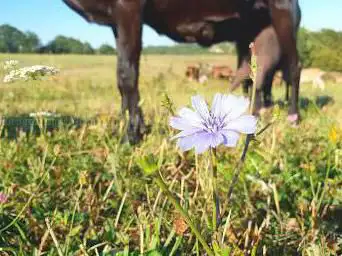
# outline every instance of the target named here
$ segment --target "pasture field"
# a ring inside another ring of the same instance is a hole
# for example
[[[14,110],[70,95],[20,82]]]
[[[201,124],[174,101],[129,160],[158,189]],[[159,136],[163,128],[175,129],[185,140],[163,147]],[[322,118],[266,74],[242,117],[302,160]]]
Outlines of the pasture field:
[[[184,75],[186,65],[198,62],[229,65],[234,69],[236,57],[220,55],[191,56],[153,55],[142,56],[140,75],[141,104],[150,130],[141,143],[133,147],[123,142],[125,123],[119,119],[120,96],[116,86],[115,56],[97,56],[9,55],[1,54],[0,63],[10,58],[19,60],[21,66],[40,64],[54,66],[60,69],[60,74],[38,80],[20,81],[9,84],[1,83],[5,72],[0,68],[0,186],[0,255],[206,255],[204,250],[178,213],[150,176],[143,174],[157,167],[170,188],[189,212],[207,241],[214,241],[222,250],[221,255],[342,255],[342,84],[328,83],[324,90],[316,89],[309,84],[302,85],[300,90],[301,122],[297,128],[286,123],[286,103],[281,102],[286,88],[274,87],[274,99],[279,101],[279,110],[268,110],[258,121],[258,131],[269,123],[272,116],[279,112],[275,121],[251,143],[243,169],[235,186],[232,199],[228,205],[225,200],[235,166],[242,152],[244,139],[233,149],[218,147],[218,183],[222,205],[223,226],[213,235],[210,219],[211,195],[208,153],[196,156],[193,151],[182,154],[170,138],[175,132],[168,126],[169,110],[164,107],[166,94],[171,100],[175,110],[189,104],[191,95],[201,94],[210,102],[215,92],[227,92],[228,82],[216,80],[203,84],[187,81]],[[55,112],[62,116],[35,119],[28,114],[41,111]],[[29,131],[26,135],[21,130]]]

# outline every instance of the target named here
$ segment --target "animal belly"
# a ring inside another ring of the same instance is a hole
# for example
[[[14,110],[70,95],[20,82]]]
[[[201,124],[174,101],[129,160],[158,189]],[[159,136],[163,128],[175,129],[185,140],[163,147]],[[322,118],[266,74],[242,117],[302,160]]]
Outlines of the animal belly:
[[[176,34],[177,34],[183,38],[185,42],[196,42],[203,45],[211,45],[213,41],[215,34],[214,28],[212,24],[207,23],[203,22],[198,22],[194,23],[186,24],[181,24],[177,26],[176,27]]]
[[[235,5],[235,1],[229,0],[185,0],[151,0],[146,2],[144,10],[144,23],[150,26],[160,34],[164,34],[173,39],[180,42],[196,42],[203,45],[210,45],[214,43],[216,35],[216,25],[227,20],[240,18]]]
[[[181,42],[193,43],[197,43],[203,46],[207,47],[220,42],[227,41],[235,41],[242,35],[242,31],[245,31],[241,23],[239,18],[232,18],[220,22],[206,21],[205,20],[197,22],[184,22],[176,24],[172,24],[172,26],[157,26],[159,27],[151,26],[160,34],[164,34],[176,41]],[[162,22],[158,24],[163,24]]]

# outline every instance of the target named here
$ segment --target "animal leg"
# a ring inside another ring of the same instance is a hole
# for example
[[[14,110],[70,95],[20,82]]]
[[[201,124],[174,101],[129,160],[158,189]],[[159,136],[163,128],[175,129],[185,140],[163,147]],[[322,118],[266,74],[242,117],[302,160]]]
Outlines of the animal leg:
[[[252,79],[245,79],[243,82],[243,93],[245,97],[251,97],[251,95],[253,83]]]
[[[266,55],[260,54],[259,56],[257,52],[257,66],[255,82],[256,90],[255,100],[255,104],[253,108],[255,114],[259,113],[260,110],[262,106],[262,95],[264,99],[264,103],[265,107],[269,107],[272,103],[272,96],[271,92],[273,79],[275,71],[274,67],[275,63],[272,57],[273,55]]]
[[[262,89],[260,88],[256,88],[255,95],[253,111],[253,115],[259,115],[260,111],[262,107]]]
[[[275,73],[272,69],[269,73],[269,74],[266,75],[263,87],[263,91],[264,107],[267,108],[271,107],[273,105],[272,92],[272,86],[273,78]]]
[[[295,123],[299,121],[299,110],[298,106],[300,77],[301,69],[301,65],[299,61],[298,51],[296,45],[296,27],[298,22],[297,11],[298,5],[293,3],[297,3],[297,0],[269,0],[270,7],[271,11],[272,23],[278,36],[279,42],[286,60],[288,64],[290,76],[291,86],[291,99],[290,103],[288,120]]]
[[[288,102],[289,100],[289,96],[290,84],[286,82],[286,89],[285,102]]]
[[[253,113],[254,115],[258,115],[260,110],[262,106],[262,97],[264,88],[264,84],[266,76],[266,72],[263,70],[266,70],[258,66],[257,70],[256,79],[255,84],[256,82],[255,96],[253,109]]]
[[[235,90],[242,82],[244,83],[243,92],[248,95],[248,88],[249,86],[252,82],[250,78],[249,79],[250,69],[250,61],[251,57],[250,54],[249,45],[244,43],[237,42],[236,47],[237,47],[238,57],[238,68],[236,72],[236,75],[230,87],[231,92]]]
[[[119,1],[116,7],[117,26],[114,29],[114,33],[116,41],[118,55],[117,60],[117,71],[118,87],[122,98],[121,104],[122,102],[121,110],[124,115],[128,109],[129,115],[129,119],[127,129],[128,140],[132,143],[137,143],[142,138],[145,128],[142,111],[138,104],[139,104],[140,97],[138,88],[139,64],[141,49],[142,22],[141,21],[141,9],[142,7],[140,1]]]
[[[285,83],[286,88],[285,97],[285,102],[288,102],[289,100],[289,93],[291,82],[291,80],[288,65],[287,67],[287,63],[281,63],[282,67],[281,65],[282,75],[283,79],[282,79]]]

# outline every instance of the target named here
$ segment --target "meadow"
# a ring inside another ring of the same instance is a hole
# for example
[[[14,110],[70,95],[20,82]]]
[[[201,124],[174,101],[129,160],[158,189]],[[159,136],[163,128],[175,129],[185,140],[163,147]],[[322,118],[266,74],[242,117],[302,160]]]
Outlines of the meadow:
[[[208,154],[195,155],[193,151],[181,153],[170,138],[176,132],[169,127],[170,109],[165,107],[165,95],[172,101],[174,111],[189,104],[191,95],[202,94],[209,102],[216,92],[227,93],[228,81],[210,80],[205,84],[187,81],[184,74],[186,65],[197,63],[227,64],[235,69],[236,56],[214,55],[187,56],[173,55],[143,55],[141,59],[140,80],[141,103],[150,131],[139,145],[131,146],[123,141],[125,124],[120,118],[120,96],[116,86],[116,58],[111,56],[45,55],[10,55],[0,54],[0,63],[10,58],[19,60],[21,65],[43,64],[60,68],[60,74],[38,80],[20,81],[9,84],[2,83],[4,71],[0,69],[0,191],[3,197],[0,201],[0,255],[205,255],[205,252],[180,215],[155,183],[153,177],[145,175],[151,168],[157,168],[172,191],[178,198],[182,206],[187,209],[204,237],[222,250],[221,255],[342,255],[342,231],[342,84],[330,82],[323,91],[308,84],[301,85],[300,94],[301,122],[296,128],[287,124],[287,103],[283,101],[286,87],[274,87],[273,95],[279,107],[269,110],[259,118],[258,130],[270,124],[251,144],[244,165],[234,189],[231,200],[225,200],[236,164],[242,152],[244,141],[242,137],[237,148],[218,147],[218,185],[222,202],[222,224],[217,233],[213,234],[210,219],[210,200],[211,196]],[[61,117],[37,118],[29,117],[30,112],[49,111],[57,113]],[[220,239],[212,239],[215,234]]]

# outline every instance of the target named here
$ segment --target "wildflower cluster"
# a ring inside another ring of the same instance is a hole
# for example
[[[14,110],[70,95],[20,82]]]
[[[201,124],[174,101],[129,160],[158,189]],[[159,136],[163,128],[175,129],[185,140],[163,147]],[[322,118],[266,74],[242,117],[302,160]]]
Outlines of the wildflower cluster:
[[[32,79],[34,80],[40,77],[48,75],[54,75],[60,72],[59,71],[59,70],[55,68],[50,66],[38,65],[33,65],[35,66],[21,68],[19,69],[13,69],[4,77],[3,82],[5,83],[9,83],[18,80],[27,80]]]
[[[19,61],[15,60],[7,60],[9,61],[5,61],[3,67],[4,70],[12,70],[16,69],[19,63]]]
[[[56,117],[61,116],[55,113],[43,111],[42,112],[38,112],[32,113],[29,114],[30,117]]]

